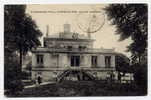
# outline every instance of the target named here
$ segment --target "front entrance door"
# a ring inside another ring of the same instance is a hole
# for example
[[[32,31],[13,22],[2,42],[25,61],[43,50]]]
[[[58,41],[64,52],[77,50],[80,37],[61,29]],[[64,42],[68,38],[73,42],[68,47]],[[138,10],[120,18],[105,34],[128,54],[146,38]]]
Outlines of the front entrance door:
[[[80,66],[80,56],[71,56],[71,66]]]

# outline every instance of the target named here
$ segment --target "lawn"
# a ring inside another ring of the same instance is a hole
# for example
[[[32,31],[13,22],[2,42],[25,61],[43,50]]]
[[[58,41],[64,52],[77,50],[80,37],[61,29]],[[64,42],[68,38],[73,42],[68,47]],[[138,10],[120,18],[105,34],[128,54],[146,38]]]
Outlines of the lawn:
[[[63,81],[65,82],[49,84],[37,87],[29,88],[23,90],[20,94],[14,95],[6,95],[9,97],[63,97],[63,96],[68,97],[75,96],[73,97],[82,96],[137,96],[135,95],[140,96],[145,94],[135,85],[133,84],[128,84],[110,83],[106,83],[99,81]]]

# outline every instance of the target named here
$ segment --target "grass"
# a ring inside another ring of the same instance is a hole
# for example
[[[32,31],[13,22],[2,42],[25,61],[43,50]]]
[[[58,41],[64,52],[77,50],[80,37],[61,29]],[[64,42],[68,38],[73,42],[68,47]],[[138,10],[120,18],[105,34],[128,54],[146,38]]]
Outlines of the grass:
[[[65,97],[63,96],[68,97],[75,96],[73,97],[82,96],[139,96],[144,95],[140,89],[133,84],[129,84],[109,83],[105,83],[101,81],[94,81],[96,82],[88,81],[63,81],[65,82],[50,84],[37,87],[29,88],[25,89],[21,92],[19,94],[13,95],[6,95],[9,97]]]

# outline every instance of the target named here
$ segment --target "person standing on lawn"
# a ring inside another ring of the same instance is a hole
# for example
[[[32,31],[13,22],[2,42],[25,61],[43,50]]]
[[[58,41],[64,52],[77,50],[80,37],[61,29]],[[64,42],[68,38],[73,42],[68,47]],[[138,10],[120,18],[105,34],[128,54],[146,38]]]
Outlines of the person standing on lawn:
[[[42,83],[42,77],[40,76],[38,76],[37,80],[39,85],[40,84]]]
[[[122,73],[118,72],[118,80],[121,84],[121,74]]]

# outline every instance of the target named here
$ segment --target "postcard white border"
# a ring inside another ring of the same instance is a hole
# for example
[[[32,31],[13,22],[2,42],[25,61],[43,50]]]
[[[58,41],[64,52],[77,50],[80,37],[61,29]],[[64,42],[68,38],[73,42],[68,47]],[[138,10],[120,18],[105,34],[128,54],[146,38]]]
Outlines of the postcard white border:
[[[149,0],[84,0],[86,1],[82,0],[48,0],[1,0],[0,3],[0,66],[1,64],[0,69],[0,100],[7,99],[38,99],[55,100],[80,100],[78,99],[87,100],[122,100],[151,100],[151,78],[150,80],[151,72],[151,67],[150,69],[151,61],[151,56],[150,58],[151,52],[151,46],[150,44],[151,40],[151,35],[150,37],[151,31],[151,1]],[[4,5],[7,4],[99,4],[101,3],[147,3],[149,8],[148,9],[148,43],[148,95],[146,96],[138,96],[122,97],[124,96],[118,97],[114,96],[108,97],[58,97],[40,98],[6,98],[3,93],[4,92],[3,88],[4,84],[4,12]]]

